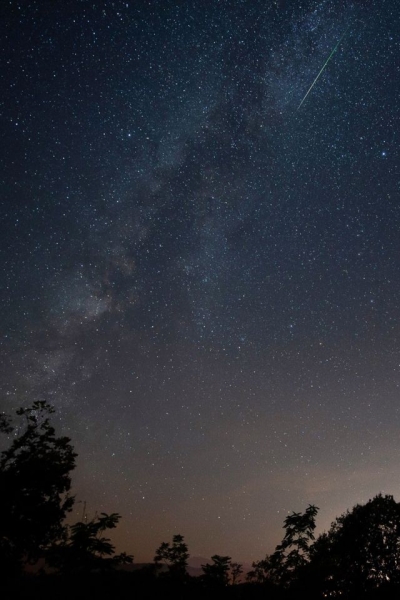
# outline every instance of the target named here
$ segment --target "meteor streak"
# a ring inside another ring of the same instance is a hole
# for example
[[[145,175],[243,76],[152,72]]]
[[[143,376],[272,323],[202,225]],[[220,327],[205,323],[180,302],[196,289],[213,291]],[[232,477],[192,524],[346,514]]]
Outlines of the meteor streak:
[[[313,82],[297,108],[297,110],[299,110],[309,94],[327,65],[330,60],[336,51],[347,32],[349,28],[347,28],[340,38],[339,40],[333,49],[322,67]]]

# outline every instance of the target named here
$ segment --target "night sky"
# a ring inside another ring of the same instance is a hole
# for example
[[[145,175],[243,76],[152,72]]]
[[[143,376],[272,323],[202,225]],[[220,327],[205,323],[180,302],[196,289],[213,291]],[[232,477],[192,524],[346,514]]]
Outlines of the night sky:
[[[319,506],[318,531],[325,530],[337,515],[382,491],[400,498],[400,170],[398,165],[400,114],[400,14],[398,1],[142,0],[91,2],[84,0],[3,0],[0,10],[1,344],[1,409],[10,412],[44,398],[56,407],[56,432],[70,436],[78,455],[72,486],[77,500],[72,518],[80,520],[85,500],[89,519],[100,511],[121,513],[122,519],[114,538],[118,548],[134,554],[137,562],[151,560],[160,543],[182,533],[192,556],[227,554],[246,563],[263,558],[282,539],[282,523],[288,512],[304,510],[310,502]]]

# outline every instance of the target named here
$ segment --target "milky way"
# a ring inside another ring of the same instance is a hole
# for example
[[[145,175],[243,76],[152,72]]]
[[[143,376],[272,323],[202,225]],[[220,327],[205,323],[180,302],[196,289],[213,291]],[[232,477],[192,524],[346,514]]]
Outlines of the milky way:
[[[177,533],[184,535],[192,555],[226,554],[243,561],[259,560],[280,541],[284,516],[311,503],[320,506],[319,531],[344,510],[382,491],[399,497],[400,274],[399,129],[399,11],[395,0],[363,2],[216,1],[48,2],[5,2],[1,9],[1,266],[1,409],[9,412],[36,399],[46,399],[56,407],[56,429],[70,436],[79,456],[73,481],[78,519],[85,500],[88,512],[119,512],[123,518],[115,536],[118,548],[133,553],[138,561],[151,559],[157,546]],[[336,49],[300,110],[296,110],[335,45]]]

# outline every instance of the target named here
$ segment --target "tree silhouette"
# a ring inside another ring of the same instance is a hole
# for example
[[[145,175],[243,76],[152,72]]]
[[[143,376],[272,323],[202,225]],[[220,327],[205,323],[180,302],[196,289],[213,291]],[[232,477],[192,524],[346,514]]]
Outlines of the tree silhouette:
[[[246,578],[247,582],[260,583],[265,583],[269,578],[269,557],[267,554],[266,558],[259,561],[252,562],[252,570],[247,573]]]
[[[116,513],[108,514],[103,513],[89,522],[78,522],[67,529],[63,540],[52,547],[49,552],[47,558],[49,565],[55,567],[60,571],[67,574],[83,572],[87,573],[98,570],[103,571],[111,569],[118,565],[133,562],[133,557],[124,553],[116,555],[114,546],[109,539],[101,535],[108,529],[112,529],[116,527],[121,517]]]
[[[243,572],[242,564],[236,562],[232,562],[230,566],[230,572],[232,585],[235,585],[239,580],[240,576]]]
[[[28,408],[21,408],[16,413],[25,419],[21,433],[14,439],[9,449],[2,452],[0,456],[0,489],[4,491],[0,496],[0,564],[12,560],[20,565],[26,562],[35,562],[43,555],[51,543],[63,534],[63,519],[73,506],[74,500],[69,494],[71,484],[70,473],[74,468],[76,455],[68,437],[56,437],[54,428],[50,425],[49,416],[55,411],[47,402],[37,401]],[[9,420],[3,416],[0,427],[3,432],[9,433],[11,428]]]
[[[168,566],[168,571],[170,575],[176,578],[185,578],[187,575],[187,569],[189,554],[187,545],[184,541],[184,537],[180,534],[176,534],[173,537],[172,545],[166,542],[162,542],[160,546],[156,551],[154,559],[155,564],[159,568],[163,562]]]
[[[281,544],[277,547],[277,551],[282,554],[283,565],[285,574],[290,577],[293,573],[305,565],[309,561],[310,543],[315,540],[314,531],[316,527],[315,519],[319,509],[313,505],[309,505],[303,514],[294,512],[285,519],[284,524],[286,531],[284,538]]]
[[[273,554],[269,555],[263,560],[253,563],[253,570],[248,573],[247,579],[250,581],[263,582],[268,580],[276,584],[288,585],[293,582],[298,575],[301,569],[308,564],[310,557],[311,542],[315,539],[314,532],[316,526],[315,519],[319,508],[310,504],[304,513],[298,513],[294,512],[286,517],[284,523],[284,527],[286,531],[282,542],[276,548]]]
[[[356,505],[351,512],[348,511],[334,521],[328,533],[321,535],[310,550],[310,576],[318,577],[324,593],[334,595],[343,595],[348,594],[361,595],[384,586],[400,584],[400,504],[394,501],[393,496],[379,494],[364,505]]]
[[[229,584],[229,575],[231,564],[231,557],[227,556],[215,555],[211,557],[212,564],[201,565],[203,570],[203,574],[202,579],[205,584],[210,587],[222,587]]]

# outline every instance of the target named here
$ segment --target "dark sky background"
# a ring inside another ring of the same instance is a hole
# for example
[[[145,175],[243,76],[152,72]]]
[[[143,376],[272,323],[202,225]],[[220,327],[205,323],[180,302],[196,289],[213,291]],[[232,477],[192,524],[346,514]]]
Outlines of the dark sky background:
[[[73,482],[77,500],[73,518],[81,518],[84,500],[89,518],[97,511],[118,512],[124,517],[113,539],[138,561],[151,560],[157,547],[177,532],[185,536],[191,555],[227,554],[242,562],[260,559],[281,540],[283,520],[289,511],[303,511],[310,502],[319,506],[318,531],[325,530],[336,515],[382,491],[400,497],[400,278],[399,117],[400,113],[399,6],[395,0],[335,1],[210,0],[2,1],[0,10],[1,226],[1,409],[10,412],[37,399],[46,399],[56,407],[56,431],[69,435],[79,455]],[[339,40],[339,44],[301,107],[302,100]]]

